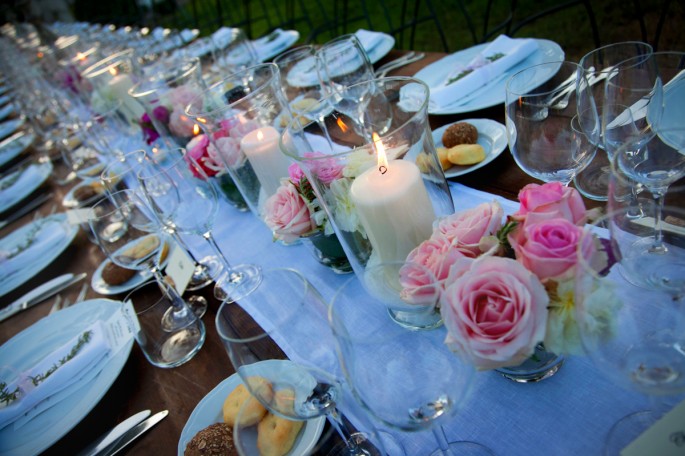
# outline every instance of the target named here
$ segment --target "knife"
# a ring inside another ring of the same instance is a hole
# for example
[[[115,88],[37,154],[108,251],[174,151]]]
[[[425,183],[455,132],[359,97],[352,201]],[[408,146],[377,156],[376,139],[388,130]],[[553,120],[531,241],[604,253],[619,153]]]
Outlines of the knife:
[[[168,410],[159,412],[143,421],[135,426],[127,432],[118,440],[112,444],[101,453],[96,456],[113,456],[127,446],[137,438],[156,425],[160,421],[168,415]]]
[[[12,316],[21,311],[29,308],[41,302],[86,277],[87,273],[82,273],[75,276],[71,273],[62,275],[47,282],[34,289],[4,308],[0,310],[0,322]]]
[[[107,448],[118,440],[127,432],[146,418],[150,416],[151,410],[144,410],[128,418],[111,429],[102,435],[96,440],[78,454],[78,456],[92,456],[96,455]]]
[[[53,193],[43,193],[35,198],[15,212],[7,217],[6,219],[0,222],[0,228],[2,228],[8,224],[13,222],[30,212],[34,209],[40,206],[53,197]]]

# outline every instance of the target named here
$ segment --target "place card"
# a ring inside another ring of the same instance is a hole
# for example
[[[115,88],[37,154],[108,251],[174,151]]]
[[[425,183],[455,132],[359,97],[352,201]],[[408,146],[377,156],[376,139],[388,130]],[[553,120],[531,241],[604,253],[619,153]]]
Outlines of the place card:
[[[620,452],[621,456],[641,456],[649,454],[664,456],[682,456],[685,452],[685,401],[684,401],[663,417],[643,433],[629,445]]]
[[[112,357],[124,347],[128,341],[134,338],[135,334],[140,331],[140,325],[137,319],[136,314],[131,301],[129,300],[124,302],[120,312],[115,312],[104,324],[106,338],[111,351],[110,357]]]
[[[93,208],[80,208],[78,209],[73,209],[66,211],[67,220],[69,224],[73,225],[88,224],[90,220],[95,219],[95,214]]]
[[[193,274],[195,267],[194,261],[189,256],[183,249],[174,247],[171,253],[165,270],[168,277],[170,277],[179,295],[183,294]]]

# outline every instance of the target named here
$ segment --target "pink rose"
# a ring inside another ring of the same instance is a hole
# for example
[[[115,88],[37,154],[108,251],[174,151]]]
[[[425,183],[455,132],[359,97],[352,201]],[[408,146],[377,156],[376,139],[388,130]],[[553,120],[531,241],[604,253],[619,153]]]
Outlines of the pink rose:
[[[308,166],[313,175],[317,177],[323,184],[328,185],[332,182],[339,179],[343,176],[343,172],[344,166],[341,166],[334,158],[319,158],[327,156],[325,154],[318,152],[306,152],[303,157],[310,158],[314,158],[316,159],[306,161]]]
[[[399,270],[401,289],[400,295],[403,301],[410,304],[430,307],[437,306],[439,297],[442,290],[440,283],[429,269],[423,265],[409,261],[406,261]]]
[[[441,297],[441,311],[448,333],[445,342],[451,349],[470,361],[479,369],[491,369],[520,364],[534,353],[534,348],[545,336],[549,299],[544,287],[537,277],[515,260],[501,257],[484,256],[471,261],[471,267],[446,288]]]
[[[524,266],[536,275],[542,281],[552,278],[560,280],[570,278],[573,274],[573,268],[577,262],[577,247],[582,237],[583,232],[582,228],[563,218],[556,218],[531,223],[527,220],[516,228],[509,236],[509,241],[516,254],[516,259]]]
[[[194,122],[184,113],[182,109],[176,109],[173,110],[170,116],[169,121],[169,129],[171,133],[175,136],[186,138],[193,136],[193,130]]]
[[[210,141],[206,135],[198,135],[190,141],[186,147],[187,153],[200,167],[203,170],[207,177],[214,177],[218,172],[216,164],[207,156],[207,149]],[[195,168],[191,167],[190,169],[195,177],[202,178]]]
[[[299,183],[305,175],[304,174],[304,173],[300,167],[297,163],[292,163],[288,168],[289,177],[291,181],[295,183]]]
[[[491,203],[484,203],[474,208],[453,214],[437,221],[434,230],[447,238],[453,245],[453,247],[459,249],[465,256],[475,257],[483,253],[479,246],[482,238],[489,236],[495,235],[502,226],[503,210],[499,204],[495,201]]]
[[[265,204],[265,222],[274,232],[275,236],[287,242],[295,241],[299,236],[307,234],[316,229],[316,225],[312,219],[309,208],[294,186],[290,182],[280,186],[275,194],[268,198]]]
[[[443,235],[439,234],[435,234],[430,238],[423,242],[413,250],[409,254],[406,261],[422,265],[428,268],[435,276],[436,280],[443,281],[448,278],[451,266],[460,258],[465,256],[463,252],[453,247],[449,239]]]
[[[259,128],[259,123],[253,120],[250,120],[243,122],[236,118],[231,118],[220,121],[221,129],[223,130],[231,137],[235,139],[239,142],[242,138],[255,129]]]
[[[231,168],[239,168],[244,163],[245,158],[240,149],[240,145],[238,141],[231,137],[219,137],[214,140],[213,144],[210,144],[207,151],[208,155],[217,163],[222,163]]]
[[[195,90],[187,86],[180,86],[171,90],[167,95],[170,102],[174,111],[178,109],[184,112],[186,107],[196,98],[199,93]]]
[[[577,225],[584,223],[586,215],[586,209],[582,197],[578,191],[570,187],[564,187],[560,182],[550,182],[542,185],[534,184],[529,184],[522,188],[518,196],[520,203],[519,211],[515,213],[512,217],[517,220],[522,220],[530,217],[532,222],[542,219],[547,219],[561,217],[566,219]]]

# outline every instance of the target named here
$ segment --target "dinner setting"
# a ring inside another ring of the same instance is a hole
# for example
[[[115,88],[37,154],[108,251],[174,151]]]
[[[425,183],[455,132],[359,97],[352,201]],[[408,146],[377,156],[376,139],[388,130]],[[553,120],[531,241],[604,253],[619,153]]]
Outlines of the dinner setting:
[[[685,43],[669,21],[684,17],[682,8],[666,0],[624,7],[639,27],[625,26],[588,2],[440,4],[356,0],[342,5],[317,2],[193,2],[136,2],[135,10],[75,3],[69,11],[50,13],[39,4],[4,8],[0,32],[0,456],[152,454],[269,456],[576,455],[685,455]]]

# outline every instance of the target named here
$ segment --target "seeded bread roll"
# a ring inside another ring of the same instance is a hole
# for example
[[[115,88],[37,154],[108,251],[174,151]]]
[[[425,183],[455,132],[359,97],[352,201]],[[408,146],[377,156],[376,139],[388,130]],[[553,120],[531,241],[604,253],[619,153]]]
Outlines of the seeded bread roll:
[[[443,145],[448,149],[461,144],[476,144],[478,137],[478,132],[475,126],[466,122],[457,122],[447,128],[443,134],[442,139]]]
[[[131,269],[124,268],[117,265],[112,262],[108,262],[104,267],[101,274],[102,278],[107,284],[112,285],[120,285],[128,281],[135,275],[136,271]]]
[[[188,443],[184,452],[184,456],[237,456],[238,454],[234,443],[232,427],[224,423],[215,423],[199,431]]]

